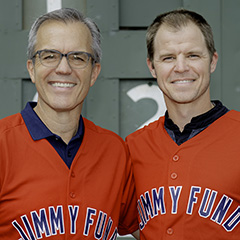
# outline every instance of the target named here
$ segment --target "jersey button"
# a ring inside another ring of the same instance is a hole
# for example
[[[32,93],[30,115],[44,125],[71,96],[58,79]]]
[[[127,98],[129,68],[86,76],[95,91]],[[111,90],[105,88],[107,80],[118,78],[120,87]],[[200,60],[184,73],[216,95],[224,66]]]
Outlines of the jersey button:
[[[71,192],[70,195],[71,198],[75,198],[76,196],[77,195],[73,192]]]
[[[174,155],[173,160],[173,161],[177,162],[179,160],[179,156],[178,155]]]
[[[173,180],[177,179],[178,176],[177,173],[173,173],[172,172],[171,177]]]
[[[172,228],[168,228],[167,230],[167,234],[170,235],[174,234],[173,233],[173,229]]]
[[[69,158],[73,156],[72,155],[70,151],[69,150],[67,154]]]
[[[75,178],[75,173],[73,171],[71,174],[72,179],[73,178]]]

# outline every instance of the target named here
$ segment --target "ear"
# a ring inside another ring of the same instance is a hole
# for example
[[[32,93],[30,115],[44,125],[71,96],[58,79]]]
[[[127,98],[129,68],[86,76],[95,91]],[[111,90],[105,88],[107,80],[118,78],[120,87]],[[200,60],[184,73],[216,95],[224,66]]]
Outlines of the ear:
[[[147,65],[150,71],[151,75],[155,78],[157,78],[157,77],[154,66],[153,65],[152,61],[148,58],[147,59]]]
[[[92,70],[91,79],[90,86],[92,87],[96,81],[99,75],[101,70],[101,66],[100,63],[95,63],[95,65],[94,65]]]
[[[32,60],[28,60],[27,63],[27,69],[28,71],[32,82],[35,83],[35,78],[34,75],[35,77],[34,70],[34,65]]]
[[[218,56],[217,52],[215,52],[212,57],[212,60],[210,66],[210,71],[212,74],[215,70],[217,65],[218,58]]]

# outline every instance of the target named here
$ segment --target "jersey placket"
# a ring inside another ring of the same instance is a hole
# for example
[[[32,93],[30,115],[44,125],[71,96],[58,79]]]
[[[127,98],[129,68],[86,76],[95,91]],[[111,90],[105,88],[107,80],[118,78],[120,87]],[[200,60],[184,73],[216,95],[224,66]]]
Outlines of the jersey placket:
[[[168,185],[167,183],[168,189],[166,189],[166,199],[167,211],[166,222],[168,222],[168,226],[167,224],[165,230],[165,235],[166,239],[170,239],[175,238],[179,240],[181,240],[183,235],[183,221],[181,221],[181,226],[178,224],[180,223],[175,221],[177,215],[181,216],[182,212],[182,207],[183,206],[179,207],[182,191],[183,182],[186,177],[187,177],[187,173],[186,169],[184,165],[184,160],[181,154],[181,147],[179,147],[179,148],[170,155],[169,154],[168,165]]]

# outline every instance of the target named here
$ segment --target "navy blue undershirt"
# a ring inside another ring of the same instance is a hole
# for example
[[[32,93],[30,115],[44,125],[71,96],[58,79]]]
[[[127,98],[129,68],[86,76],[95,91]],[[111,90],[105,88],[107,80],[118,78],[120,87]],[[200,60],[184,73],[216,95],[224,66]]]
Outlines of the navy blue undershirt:
[[[203,114],[192,118],[191,122],[189,123],[185,126],[183,131],[181,132],[176,124],[169,118],[168,113],[169,112],[166,112],[165,117],[165,121],[164,125],[166,130],[173,140],[179,145],[190,139],[202,131],[219,118],[229,111],[220,101],[211,101],[215,104],[214,108]]]
[[[21,112],[21,114],[27,127],[30,134],[34,141],[40,140],[43,139],[47,139],[49,143],[50,143],[60,156],[69,168],[70,168],[73,160],[82,142],[83,137],[84,133],[84,125],[82,117],[80,115],[79,126],[78,130],[76,134],[67,145],[62,139],[61,138],[61,137],[51,132],[41,120],[33,109],[37,104],[36,102],[28,102],[26,106]]]

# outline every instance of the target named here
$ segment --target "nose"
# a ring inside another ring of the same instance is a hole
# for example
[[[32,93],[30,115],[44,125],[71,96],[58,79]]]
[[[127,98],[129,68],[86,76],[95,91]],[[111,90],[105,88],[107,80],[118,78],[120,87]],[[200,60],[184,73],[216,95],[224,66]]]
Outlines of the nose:
[[[180,57],[180,55],[176,60],[175,62],[174,71],[179,72],[184,72],[189,70],[189,67],[187,59],[183,56]]]
[[[64,56],[63,56],[58,65],[56,69],[55,70],[56,72],[60,74],[64,74],[66,75],[71,74],[72,70],[72,69],[69,64],[66,57]]]

